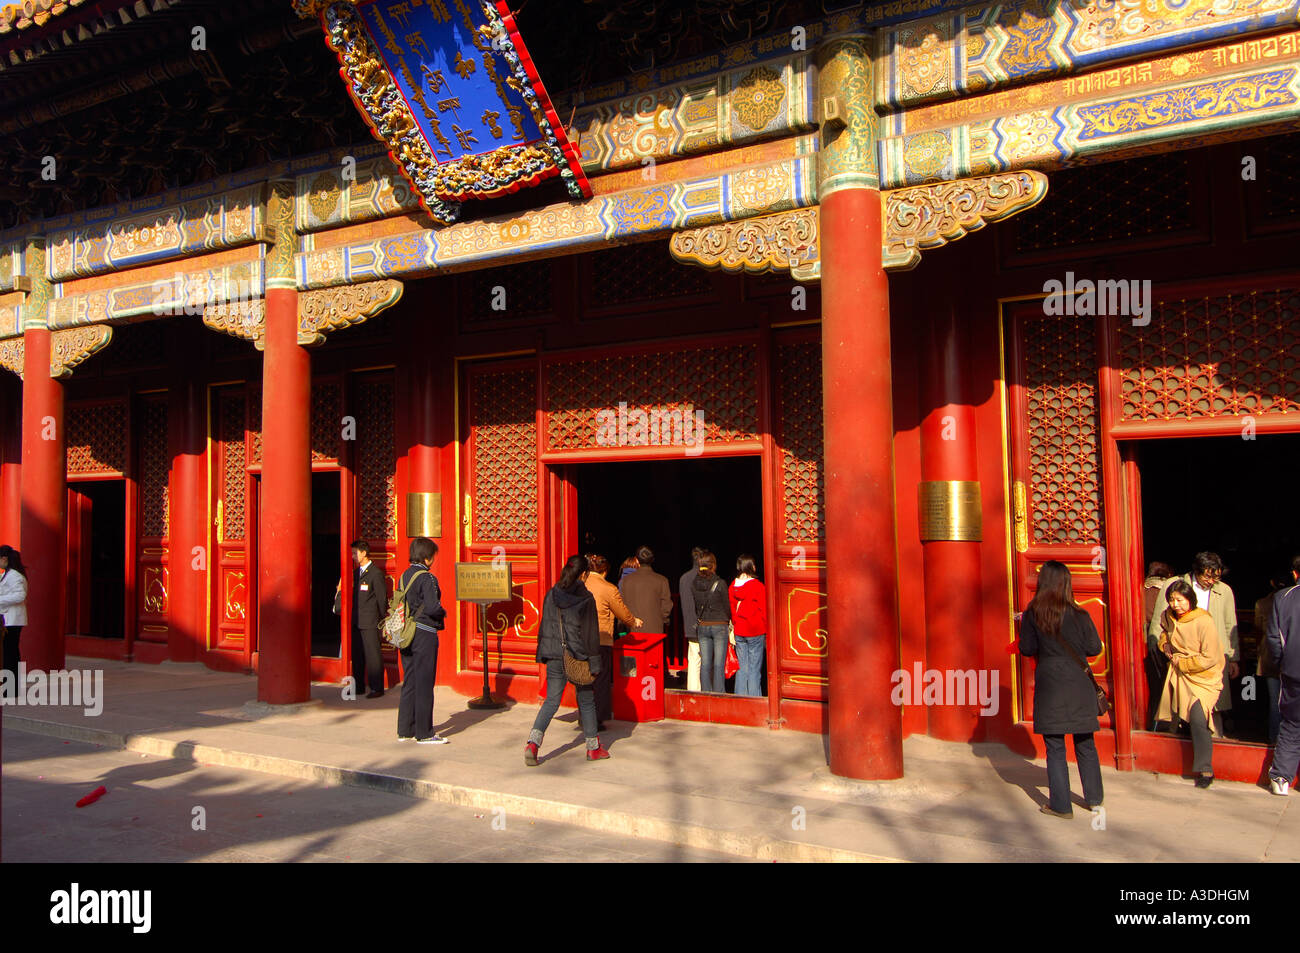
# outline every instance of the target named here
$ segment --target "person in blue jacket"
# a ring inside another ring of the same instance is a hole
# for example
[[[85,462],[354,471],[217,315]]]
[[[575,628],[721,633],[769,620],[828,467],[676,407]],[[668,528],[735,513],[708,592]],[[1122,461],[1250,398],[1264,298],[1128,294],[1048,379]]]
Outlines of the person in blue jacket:
[[[1300,584],[1278,592],[1273,601],[1273,611],[1266,633],[1266,638],[1272,659],[1278,660],[1280,680],[1279,707],[1281,718],[1272,761],[1269,770],[1270,792],[1276,795],[1286,796],[1300,766]],[[1292,576],[1300,583],[1300,555],[1292,559]]]

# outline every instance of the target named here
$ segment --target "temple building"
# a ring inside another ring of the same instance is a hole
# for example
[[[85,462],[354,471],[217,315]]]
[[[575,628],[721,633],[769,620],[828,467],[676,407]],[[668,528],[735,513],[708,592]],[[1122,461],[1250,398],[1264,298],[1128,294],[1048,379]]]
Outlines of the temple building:
[[[695,545],[713,549],[727,578],[739,553],[753,553],[769,597],[764,698],[686,691],[680,613],[668,632],[667,717],[827,734],[830,770],[853,779],[901,777],[905,736],[996,742],[1042,757],[1032,719],[1033,663],[1016,655],[1017,624],[1044,561],[1063,560],[1106,648],[1091,666],[1114,702],[1097,740],[1104,764],[1176,774],[1190,764],[1190,741],[1151,730],[1142,580],[1151,560],[1185,573],[1199,550],[1219,552],[1236,597],[1240,663],[1227,739],[1215,745],[1218,776],[1255,781],[1269,760],[1253,607],[1300,549],[1300,256],[1300,0],[893,0],[25,0],[0,17],[0,542],[21,549],[31,584],[21,653],[30,667],[59,668],[72,656],[250,672],[250,697],[289,705],[352,673],[348,593],[341,617],[330,610],[354,537],[368,540],[392,584],[415,536],[433,537],[449,616],[439,647],[438,684],[474,696],[487,672],[492,692],[531,704],[542,690],[534,657],[541,602],[569,554],[598,551],[615,567],[645,543],[675,587]],[[454,563],[509,561],[515,598],[486,609],[454,600]],[[992,698],[897,698],[898,677],[992,687]],[[400,680],[398,654],[386,651],[389,684]]]

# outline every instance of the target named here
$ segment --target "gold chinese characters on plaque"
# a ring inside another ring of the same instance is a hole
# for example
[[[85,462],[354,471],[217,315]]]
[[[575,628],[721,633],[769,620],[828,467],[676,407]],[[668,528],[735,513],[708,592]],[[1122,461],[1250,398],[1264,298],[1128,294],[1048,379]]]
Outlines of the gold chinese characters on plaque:
[[[918,485],[920,541],[980,541],[982,536],[981,494],[979,481],[925,481]]]
[[[512,596],[511,564],[503,560],[485,563],[463,562],[456,563],[456,600],[488,604],[511,601]]]

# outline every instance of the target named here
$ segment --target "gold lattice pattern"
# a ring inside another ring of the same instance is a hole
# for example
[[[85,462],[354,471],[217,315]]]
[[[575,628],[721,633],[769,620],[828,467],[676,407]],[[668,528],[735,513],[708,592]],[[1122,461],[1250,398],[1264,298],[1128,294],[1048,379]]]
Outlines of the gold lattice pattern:
[[[1288,219],[1300,216],[1300,133],[1267,138],[1257,143],[1243,144],[1242,153],[1257,156],[1256,181],[1244,183],[1244,187],[1258,189],[1261,194],[1256,205],[1266,219]]]
[[[67,470],[68,474],[119,473],[123,472],[125,457],[126,410],[124,402],[119,402],[90,405],[69,405],[66,412],[67,442]]]
[[[590,270],[589,280],[585,284],[589,291],[591,304],[598,307],[712,293],[713,285],[710,273],[697,267],[683,265],[672,258],[667,241],[654,241],[646,243],[617,247],[584,257]]]
[[[166,537],[168,533],[168,477],[169,471],[168,436],[168,405],[165,397],[147,399],[143,402],[139,440],[139,453],[141,476],[140,500],[141,532],[144,537]]]
[[[248,462],[248,466],[260,466],[262,462],[262,394],[260,386],[251,386],[248,391],[249,411]]]
[[[536,373],[532,367],[480,374],[473,378],[470,399],[470,421],[474,444],[473,503],[474,539],[484,541],[534,541],[537,537],[537,438],[535,421]]]
[[[1159,302],[1149,324],[1140,328],[1120,323],[1122,420],[1196,419],[1300,412],[1300,289],[1292,289]]]
[[[784,539],[788,542],[815,542],[824,539],[824,494],[822,384],[820,342],[815,340],[777,346],[775,372],[778,445],[781,459],[782,491],[784,503]]]
[[[600,447],[601,412],[619,413],[620,404],[626,402],[628,410],[662,411],[669,414],[677,411],[697,422],[702,411],[706,444],[759,440],[758,427],[757,345],[747,344],[570,361],[549,365],[546,372],[547,446],[550,450],[589,449]],[[699,443],[692,431],[689,443]]]
[[[1045,202],[1017,217],[1016,246],[1021,251],[1054,249],[1087,244],[1120,241],[1189,228],[1193,223],[1192,163],[1186,153],[1169,153],[1057,172],[1051,176],[1051,193]],[[1098,196],[1124,196],[1123,201],[1098,201]]]
[[[338,460],[338,446],[342,435],[341,412],[341,389],[337,384],[327,383],[323,384],[313,384],[311,400],[311,457],[313,462],[332,462]]]
[[[395,473],[396,467],[394,425],[394,396],[392,378],[374,378],[359,382],[356,388],[358,495],[357,525],[361,536],[375,546],[396,539]]]
[[[1034,542],[1040,544],[1082,544],[1099,542],[1101,521],[1096,386],[1098,374],[1092,318],[1041,317],[1026,320],[1024,328],[1024,373],[1027,403],[1030,515]]]
[[[225,541],[241,541],[245,539],[246,435],[246,399],[242,393],[224,394],[219,400],[219,437],[222,447],[221,479],[223,506],[223,537]]]

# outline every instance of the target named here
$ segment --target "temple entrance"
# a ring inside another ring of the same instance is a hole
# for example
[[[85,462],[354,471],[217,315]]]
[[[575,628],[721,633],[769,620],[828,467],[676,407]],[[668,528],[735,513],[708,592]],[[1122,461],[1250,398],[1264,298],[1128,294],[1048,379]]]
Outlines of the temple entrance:
[[[729,581],[735,576],[736,557],[744,552],[755,556],[761,578],[764,574],[761,464],[758,456],[720,458],[578,464],[571,468],[571,479],[576,490],[578,539],[581,553],[601,553],[609,560],[611,581],[617,581],[621,564],[643,544],[655,551],[654,569],[669,578],[674,604],[666,648],[669,687],[685,688],[686,646],[683,630],[678,585],[680,576],[692,566],[691,550],[695,545],[711,550],[717,558],[719,575]]]
[[[339,471],[312,472],[311,499],[312,546],[312,570],[311,609],[312,657],[341,659],[341,635],[344,620],[333,614],[334,595],[340,580],[351,585],[351,566],[344,572],[341,560],[342,545]]]
[[[125,480],[120,479],[70,482],[68,489],[68,580],[68,607],[66,627],[69,634],[94,636],[104,638],[123,638],[125,631],[125,606],[126,568],[129,552],[126,536]]]
[[[1217,553],[1226,565],[1223,581],[1233,590],[1237,612],[1240,674],[1232,681],[1233,707],[1224,717],[1225,735],[1231,739],[1263,743],[1266,736],[1265,693],[1259,679],[1250,698],[1244,698],[1242,677],[1255,674],[1263,632],[1255,620],[1255,603],[1270,592],[1273,582],[1289,582],[1290,559],[1300,551],[1300,512],[1289,499],[1294,490],[1296,460],[1300,458],[1300,434],[1260,434],[1249,440],[1236,436],[1134,441],[1128,448],[1136,462],[1140,480],[1140,535],[1143,572],[1151,561],[1167,562],[1177,576],[1190,571],[1193,557],[1203,550]]]

